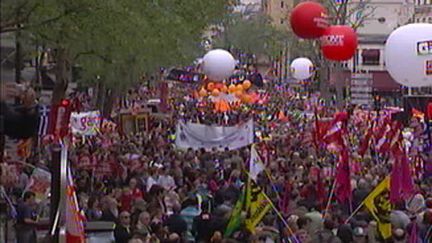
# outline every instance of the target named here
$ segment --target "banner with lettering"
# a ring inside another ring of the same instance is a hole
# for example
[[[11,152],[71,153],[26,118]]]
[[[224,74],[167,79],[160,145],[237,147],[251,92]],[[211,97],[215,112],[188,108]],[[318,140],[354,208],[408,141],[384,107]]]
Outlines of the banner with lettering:
[[[198,149],[202,148],[207,149],[217,148],[219,150],[223,150],[226,148],[232,150],[247,146],[254,142],[254,137],[253,120],[249,120],[248,122],[234,126],[210,126],[201,124],[178,122],[176,132],[176,140],[175,142],[177,147],[186,149],[189,148]]]
[[[93,136],[97,134],[100,127],[101,121],[101,115],[99,111],[91,111],[87,112],[74,112],[71,114],[71,118],[70,122],[73,135],[88,136]]]

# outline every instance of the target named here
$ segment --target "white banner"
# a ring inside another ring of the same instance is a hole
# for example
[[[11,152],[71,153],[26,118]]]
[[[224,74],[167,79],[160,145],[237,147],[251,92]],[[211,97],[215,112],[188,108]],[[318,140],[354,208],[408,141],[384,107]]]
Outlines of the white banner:
[[[179,121],[177,125],[176,134],[176,146],[185,149],[190,148],[197,149],[202,148],[209,149],[216,148],[220,150],[227,148],[231,150],[240,148],[252,144],[254,140],[253,120],[250,120],[243,124],[229,127],[217,126],[210,126],[193,123],[186,123]]]
[[[36,194],[36,200],[39,202],[45,200],[50,192],[51,180],[51,173],[43,169],[37,168],[35,168],[26,187],[25,191],[30,191]]]
[[[73,135],[90,136],[96,135],[101,123],[101,116],[99,111],[91,111],[89,112],[79,112],[81,113],[73,112],[71,115],[70,122],[72,130]]]

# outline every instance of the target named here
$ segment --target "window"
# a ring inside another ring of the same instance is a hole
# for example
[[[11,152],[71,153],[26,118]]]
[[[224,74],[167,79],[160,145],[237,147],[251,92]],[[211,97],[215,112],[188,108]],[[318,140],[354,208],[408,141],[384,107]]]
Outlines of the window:
[[[281,18],[280,20],[280,24],[284,24],[285,22],[285,18]]]
[[[365,65],[376,66],[380,65],[380,50],[378,49],[366,49],[361,52],[362,59],[362,64]]]
[[[284,9],[284,1],[281,1],[280,5],[282,9],[283,7]]]

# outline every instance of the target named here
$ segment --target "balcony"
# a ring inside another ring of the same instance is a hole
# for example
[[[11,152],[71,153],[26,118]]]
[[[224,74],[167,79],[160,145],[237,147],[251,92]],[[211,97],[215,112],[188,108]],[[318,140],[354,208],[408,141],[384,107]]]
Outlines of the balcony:
[[[415,8],[415,12],[416,16],[418,14],[425,14],[432,13],[432,4],[428,4],[426,5],[416,5]]]

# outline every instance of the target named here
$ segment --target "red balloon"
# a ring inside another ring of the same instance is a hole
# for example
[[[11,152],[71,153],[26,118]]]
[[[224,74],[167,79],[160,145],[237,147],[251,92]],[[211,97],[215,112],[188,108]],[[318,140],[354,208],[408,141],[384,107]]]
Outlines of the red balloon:
[[[321,49],[325,57],[330,60],[339,61],[344,61],[348,60],[353,57],[357,48],[357,36],[355,32],[351,27],[347,26],[336,25],[328,27],[321,38]]]
[[[328,26],[327,17],[327,11],[323,6],[318,3],[314,2],[303,2],[299,4],[292,10],[290,19],[291,27],[293,31],[298,37],[306,39],[310,39],[317,38],[321,37],[325,30]]]

